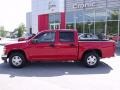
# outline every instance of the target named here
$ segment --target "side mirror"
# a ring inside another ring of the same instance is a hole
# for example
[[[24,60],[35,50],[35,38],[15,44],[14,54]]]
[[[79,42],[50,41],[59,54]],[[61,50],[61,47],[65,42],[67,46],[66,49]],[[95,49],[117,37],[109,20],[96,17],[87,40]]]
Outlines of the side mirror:
[[[38,43],[38,39],[33,39],[32,38],[31,43],[34,44]]]

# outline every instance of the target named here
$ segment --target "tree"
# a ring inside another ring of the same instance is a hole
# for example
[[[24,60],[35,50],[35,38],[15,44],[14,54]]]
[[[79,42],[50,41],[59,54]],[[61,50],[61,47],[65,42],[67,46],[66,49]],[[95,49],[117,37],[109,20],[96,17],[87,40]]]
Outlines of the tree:
[[[24,33],[26,31],[25,26],[22,22],[17,29],[18,33],[17,34],[18,37],[21,37]]]
[[[5,37],[6,36],[6,32],[4,28],[4,26],[0,26],[0,35],[1,37]]]
[[[117,34],[118,32],[118,22],[119,12],[117,10],[113,10],[109,17],[108,18],[107,24],[108,24],[107,28],[108,30],[107,34]]]

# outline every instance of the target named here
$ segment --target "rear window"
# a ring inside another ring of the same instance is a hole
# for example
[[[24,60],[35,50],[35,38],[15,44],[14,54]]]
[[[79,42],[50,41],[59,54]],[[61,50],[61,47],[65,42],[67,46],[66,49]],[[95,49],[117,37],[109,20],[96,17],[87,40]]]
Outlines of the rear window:
[[[60,32],[60,37],[59,35],[60,41],[61,42],[74,42],[74,32]]]

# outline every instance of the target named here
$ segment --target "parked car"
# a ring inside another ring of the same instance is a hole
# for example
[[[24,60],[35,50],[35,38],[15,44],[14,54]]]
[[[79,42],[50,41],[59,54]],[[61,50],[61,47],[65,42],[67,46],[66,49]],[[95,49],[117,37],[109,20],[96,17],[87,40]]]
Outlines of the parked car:
[[[41,32],[34,37],[32,39],[17,43],[5,45],[4,50],[4,55],[2,55],[2,60],[9,63],[12,67],[17,68],[21,68],[27,64],[27,62],[44,61],[48,62],[52,61],[54,62],[58,61],[62,62],[73,61],[77,62],[81,61],[86,67],[91,67],[89,68],[95,67],[99,64],[100,58],[106,58],[113,57],[115,52],[115,43],[114,41],[104,40],[99,41],[95,40],[82,41],[78,40],[78,34],[76,30],[47,30]]]
[[[120,42],[120,36],[116,35],[111,37],[110,38],[110,39],[116,41],[116,43],[118,39]]]
[[[79,33],[78,35],[80,36],[78,36],[80,40],[88,40],[99,39],[97,36],[89,33]]]

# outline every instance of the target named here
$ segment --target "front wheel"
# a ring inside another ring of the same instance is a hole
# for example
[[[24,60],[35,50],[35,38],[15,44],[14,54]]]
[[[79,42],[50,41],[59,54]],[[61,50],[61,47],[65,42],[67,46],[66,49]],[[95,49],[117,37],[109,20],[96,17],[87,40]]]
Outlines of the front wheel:
[[[16,53],[12,53],[9,57],[9,63],[12,67],[17,68],[23,68],[21,67],[25,66],[26,62],[26,60],[23,54],[15,52]]]
[[[98,66],[98,65],[100,58],[101,57],[97,56],[99,55],[94,52],[90,52],[90,53],[85,54],[84,58],[83,63],[86,67],[92,68]]]

